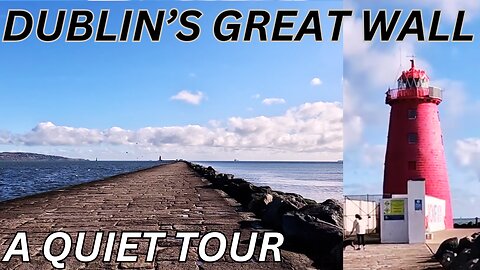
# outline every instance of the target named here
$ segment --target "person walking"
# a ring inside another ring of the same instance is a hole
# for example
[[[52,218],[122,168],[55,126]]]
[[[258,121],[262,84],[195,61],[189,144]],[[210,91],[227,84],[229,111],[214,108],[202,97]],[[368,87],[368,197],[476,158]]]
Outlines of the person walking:
[[[365,239],[366,227],[365,222],[359,214],[356,214],[355,217],[355,221],[354,221],[352,230],[350,234],[351,236],[354,232],[356,233],[357,241],[357,246],[356,250],[360,250],[360,246],[362,246],[365,251]]]

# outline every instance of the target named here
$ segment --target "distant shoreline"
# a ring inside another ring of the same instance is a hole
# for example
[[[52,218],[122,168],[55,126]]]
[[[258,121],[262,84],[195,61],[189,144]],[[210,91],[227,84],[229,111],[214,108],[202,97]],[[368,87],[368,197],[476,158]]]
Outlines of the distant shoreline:
[[[86,159],[72,158],[62,157],[64,156],[48,155],[35,153],[25,152],[0,152],[0,161],[90,161]]]

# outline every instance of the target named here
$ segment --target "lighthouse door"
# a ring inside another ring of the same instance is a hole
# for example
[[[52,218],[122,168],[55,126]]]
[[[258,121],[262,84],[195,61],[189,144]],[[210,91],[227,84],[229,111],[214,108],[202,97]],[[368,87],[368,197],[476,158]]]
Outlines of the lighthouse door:
[[[407,198],[394,198],[390,199],[383,199],[380,205],[381,215],[381,243],[409,243],[408,226],[408,217],[407,212],[408,206],[408,202]]]

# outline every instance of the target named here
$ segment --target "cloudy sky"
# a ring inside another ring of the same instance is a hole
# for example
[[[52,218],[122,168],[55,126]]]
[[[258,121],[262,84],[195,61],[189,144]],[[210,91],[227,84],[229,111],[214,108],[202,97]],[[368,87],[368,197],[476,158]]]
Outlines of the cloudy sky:
[[[439,108],[453,200],[454,217],[469,217],[478,216],[480,181],[480,133],[478,117],[480,110],[480,93],[478,89],[480,78],[477,73],[480,69],[480,55],[478,51],[478,41],[471,43],[434,43],[409,41],[382,43],[377,40],[371,43],[361,42],[363,31],[361,13],[357,13],[355,18],[348,21],[345,26],[344,55],[344,103],[345,137],[344,190],[346,194],[382,194],[383,168],[390,107],[384,103],[385,93],[388,87],[393,87],[401,70],[409,67],[409,55],[415,55],[417,66],[427,70],[433,85],[444,88],[444,99]],[[440,33],[452,33],[458,9],[467,9],[466,20],[463,33],[475,33],[477,39],[480,35],[480,2],[467,0],[457,1],[442,0],[438,1],[390,1],[380,6],[377,1],[355,1],[347,0],[344,6],[358,10],[372,9],[374,15],[378,9],[387,9],[390,13],[394,8],[403,9],[402,22],[413,8],[423,10],[425,28],[429,28],[433,9],[442,9]]]
[[[246,14],[248,9],[257,8],[271,10],[286,8],[300,9],[302,19],[306,10],[321,7],[324,18],[328,9],[341,7],[341,1],[317,3],[290,3],[270,2],[232,3],[186,2],[173,4],[177,9],[196,8],[204,12],[201,22],[202,32],[200,39],[192,43],[182,43],[172,38],[179,25],[164,27],[160,43],[143,42],[139,43],[67,43],[63,42],[41,43],[32,35],[26,42],[1,44],[0,91],[0,151],[26,151],[92,159],[135,160],[157,159],[159,154],[169,159],[181,158],[195,160],[342,160],[343,145],[342,132],[342,44],[329,42],[315,43],[310,36],[300,43],[261,43],[256,40],[250,43],[224,44],[217,42],[211,34],[214,16],[224,9],[235,8]],[[34,3],[1,2],[0,7],[0,29],[4,28],[6,9],[11,8],[27,8],[35,15],[40,8],[49,8],[53,17],[56,8],[90,8],[98,14],[101,8],[111,8],[107,32],[118,32],[124,8],[170,9],[173,5],[167,2],[135,3]],[[326,37],[330,34],[332,20],[324,20],[322,26]],[[299,28],[300,19],[289,18],[296,23],[293,33]]]

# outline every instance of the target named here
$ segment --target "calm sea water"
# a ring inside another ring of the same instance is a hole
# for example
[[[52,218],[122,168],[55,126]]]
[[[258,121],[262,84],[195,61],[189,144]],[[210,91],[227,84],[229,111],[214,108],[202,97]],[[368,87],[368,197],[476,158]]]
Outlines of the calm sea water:
[[[258,186],[269,186],[273,189],[285,192],[291,192],[299,194],[307,198],[321,202],[329,198],[342,200],[343,196],[343,164],[332,162],[221,162],[199,161],[197,163],[207,166],[211,166],[219,172],[234,174],[237,177],[243,178]]]
[[[16,162],[0,161],[0,201],[2,201],[34,194],[100,179],[106,177],[151,167],[162,163],[157,161],[100,161],[96,162],[82,161],[66,161],[44,162]]]

